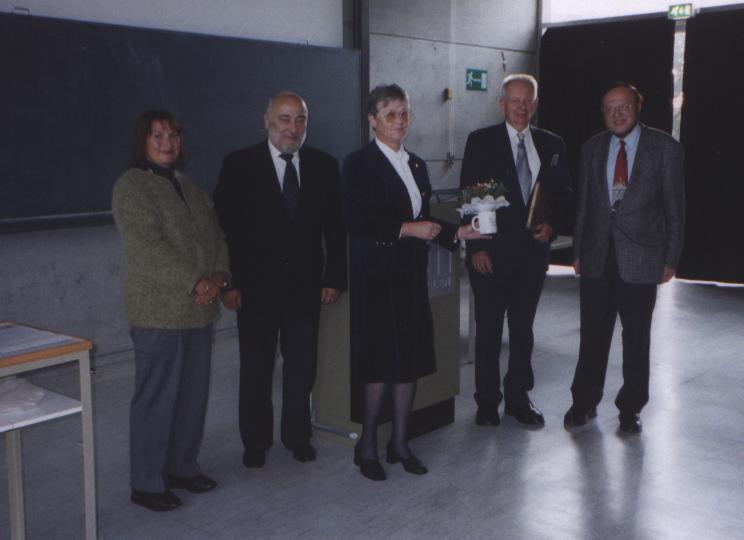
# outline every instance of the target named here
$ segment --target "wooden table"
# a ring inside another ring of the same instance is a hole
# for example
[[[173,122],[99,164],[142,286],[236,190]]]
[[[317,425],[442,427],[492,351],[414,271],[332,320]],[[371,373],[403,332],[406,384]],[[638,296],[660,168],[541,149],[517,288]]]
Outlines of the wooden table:
[[[46,390],[44,397],[37,406],[18,412],[0,414],[0,433],[5,433],[7,456],[11,535],[13,540],[25,538],[21,437],[21,428],[72,414],[81,413],[84,473],[85,525],[86,539],[95,539],[97,535],[96,516],[95,475],[90,366],[89,351],[93,345],[87,340],[50,332],[10,322],[0,322],[0,378],[65,363],[77,362],[80,382],[80,401]]]

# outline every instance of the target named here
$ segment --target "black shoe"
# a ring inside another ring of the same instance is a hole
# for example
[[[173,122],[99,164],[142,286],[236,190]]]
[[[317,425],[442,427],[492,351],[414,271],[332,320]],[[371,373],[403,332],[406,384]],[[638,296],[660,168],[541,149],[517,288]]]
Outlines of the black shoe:
[[[406,458],[401,458],[397,451],[388,443],[386,451],[386,460],[389,464],[402,463],[404,470],[409,473],[419,475],[427,474],[428,470],[424,464],[416,457],[412,453]]]
[[[619,416],[620,424],[619,429],[624,432],[631,433],[640,433],[642,430],[642,424],[640,414],[636,413],[627,413],[621,412]]]
[[[137,489],[131,489],[131,502],[153,511],[161,512],[174,510],[181,505],[181,500],[171,492],[167,491],[160,493],[155,493],[136,490]]]
[[[200,474],[193,477],[178,477],[169,475],[168,482],[170,488],[183,489],[195,493],[203,493],[212,490],[217,486],[217,482],[212,479]]]
[[[479,406],[477,410],[475,423],[480,426],[484,426],[489,425],[498,426],[500,423],[500,417],[498,411],[496,407],[490,408],[481,407]]]
[[[309,443],[305,443],[289,448],[292,450],[294,459],[302,463],[314,461],[316,460],[316,452],[313,446]]]
[[[246,449],[243,455],[243,463],[246,468],[262,468],[265,464],[265,451],[256,449]]]
[[[597,417],[596,407],[593,407],[586,411],[578,410],[573,404],[566,413],[564,417],[564,426],[569,427],[576,427],[584,425],[590,419]]]
[[[545,423],[542,413],[529,400],[525,403],[520,403],[516,405],[507,405],[505,408],[504,413],[514,417],[520,423],[533,426],[542,425]]]
[[[386,480],[386,474],[378,459],[368,460],[362,459],[359,450],[355,446],[354,453],[354,464],[358,466],[362,475],[367,478],[373,481],[382,481]]]

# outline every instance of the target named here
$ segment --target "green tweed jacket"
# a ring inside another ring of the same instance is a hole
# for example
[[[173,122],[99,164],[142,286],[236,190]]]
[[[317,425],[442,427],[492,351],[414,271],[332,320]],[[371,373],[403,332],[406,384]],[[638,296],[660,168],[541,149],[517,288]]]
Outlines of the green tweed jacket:
[[[200,306],[195,303],[193,293],[194,286],[200,278],[220,271],[229,276],[228,251],[208,195],[185,176],[175,173],[183,192],[186,204],[180,198],[169,180],[146,170],[132,168],[119,178],[113,190],[112,208],[115,221],[123,241],[128,268],[124,283],[124,308],[130,324],[135,327],[173,329],[202,328],[212,323],[218,314],[218,303]]]

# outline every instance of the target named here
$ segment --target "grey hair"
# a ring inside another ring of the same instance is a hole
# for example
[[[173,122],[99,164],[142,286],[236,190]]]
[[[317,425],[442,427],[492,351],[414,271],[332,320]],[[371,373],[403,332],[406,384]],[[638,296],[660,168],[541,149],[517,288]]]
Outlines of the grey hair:
[[[526,83],[532,87],[533,95],[533,100],[537,100],[538,94],[538,84],[536,79],[532,75],[524,73],[517,73],[509,75],[503,79],[501,87],[501,97],[503,98],[506,92],[507,86],[512,83],[517,81]]]
[[[392,101],[401,101],[405,103],[410,107],[410,99],[408,93],[397,84],[391,84],[387,85],[377,85],[370,93],[367,100],[367,113],[371,116],[376,116],[380,108],[385,106]]]
[[[298,94],[294,92],[288,91],[281,91],[269,98],[266,108],[266,113],[271,117],[271,109],[274,102],[277,99],[285,97],[290,97],[295,98],[300,101],[307,115],[308,108],[303,98]]]

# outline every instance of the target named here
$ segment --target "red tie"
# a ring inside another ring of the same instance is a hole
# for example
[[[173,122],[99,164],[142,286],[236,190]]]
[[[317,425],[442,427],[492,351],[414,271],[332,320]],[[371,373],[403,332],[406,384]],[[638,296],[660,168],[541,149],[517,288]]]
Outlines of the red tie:
[[[620,148],[617,155],[613,180],[613,185],[621,185],[627,188],[628,182],[628,170],[627,157],[625,149],[625,141],[620,139]]]

